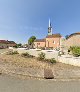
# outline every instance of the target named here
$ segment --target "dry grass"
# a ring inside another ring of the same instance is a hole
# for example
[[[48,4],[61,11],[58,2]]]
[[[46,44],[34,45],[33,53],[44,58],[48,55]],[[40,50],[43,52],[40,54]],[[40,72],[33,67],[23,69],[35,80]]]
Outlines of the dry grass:
[[[8,63],[9,64],[16,65],[18,67],[25,67],[38,68],[49,68],[47,67],[53,68],[57,71],[60,70],[64,70],[73,69],[71,70],[76,69],[80,69],[80,67],[77,67],[65,64],[59,63],[54,64],[50,65],[51,64],[41,61],[36,60],[38,59],[32,58],[27,58],[23,57],[20,55],[19,54],[15,55],[10,55],[0,54],[0,62]],[[3,49],[1,50],[0,51],[1,52],[7,51],[10,49],[4,49],[6,50]]]
[[[0,55],[0,62],[2,62],[9,63],[10,65],[10,63],[17,66],[18,67],[25,67],[38,68],[46,68],[51,67],[57,69],[55,70],[59,70],[62,69],[60,70],[65,69],[75,69],[79,68],[80,70],[80,67],[77,67],[65,64],[59,63],[54,64],[50,65],[51,64],[41,61],[36,60],[38,59],[32,58],[27,58],[23,57],[20,55],[19,54],[15,55],[8,55],[2,54],[4,55]]]
[[[43,62],[36,60],[38,59],[32,58],[26,58],[19,55],[6,55],[2,54],[4,55],[0,55],[0,62],[2,62],[9,63],[10,65],[10,63],[17,66],[18,67],[25,67],[38,68],[44,68],[45,67],[46,68],[50,65],[47,63]]]

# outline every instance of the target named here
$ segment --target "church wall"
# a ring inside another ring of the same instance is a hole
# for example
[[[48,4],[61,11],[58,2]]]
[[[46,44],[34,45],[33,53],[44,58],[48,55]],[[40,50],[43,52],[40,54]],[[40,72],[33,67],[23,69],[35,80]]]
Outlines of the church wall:
[[[45,42],[34,42],[34,48],[36,48],[45,47]]]
[[[46,47],[59,48],[60,44],[60,38],[56,37],[58,38],[54,37],[56,38],[46,38]]]

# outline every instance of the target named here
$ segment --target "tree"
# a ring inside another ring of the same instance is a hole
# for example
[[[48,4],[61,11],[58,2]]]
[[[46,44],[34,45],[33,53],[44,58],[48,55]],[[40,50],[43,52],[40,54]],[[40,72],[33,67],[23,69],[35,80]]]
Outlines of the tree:
[[[69,36],[70,35],[66,35],[65,38],[67,39]]]
[[[36,38],[35,36],[31,36],[28,41],[28,44],[31,45],[32,45],[34,41]]]
[[[18,46],[16,47],[21,47],[23,45],[20,43],[16,45]]]
[[[15,44],[17,45],[13,47],[18,48],[22,46],[22,44],[20,43],[19,44]]]

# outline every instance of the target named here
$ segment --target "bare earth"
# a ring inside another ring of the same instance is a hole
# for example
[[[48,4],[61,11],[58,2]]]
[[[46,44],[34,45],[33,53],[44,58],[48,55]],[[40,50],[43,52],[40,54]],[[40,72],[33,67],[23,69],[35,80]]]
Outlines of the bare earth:
[[[7,63],[13,64],[14,65],[18,67],[26,67],[37,68],[41,68],[48,67],[48,63],[46,63],[36,60],[38,59],[32,58],[27,58],[23,57],[20,55],[8,55],[2,54],[4,55],[0,55],[0,61]]]
[[[71,78],[76,79],[80,79],[80,67],[77,67],[73,66],[60,63],[57,62],[56,64],[51,64],[46,62],[40,61],[36,60],[38,59],[32,58],[25,58],[19,55],[12,55],[0,54],[0,72],[2,73],[11,74],[22,75],[27,76],[31,77],[29,76],[36,77],[44,77],[44,69],[46,69],[50,68],[53,72],[54,78],[57,79],[62,79],[66,78],[73,79]]]
[[[15,74],[22,75],[26,76],[24,75],[28,76],[37,77],[44,77],[44,68],[48,68],[49,66],[49,64],[47,63],[41,62],[43,61],[38,61],[37,59],[33,58],[27,58],[23,57],[20,55],[10,55],[0,54],[0,69],[2,73],[11,74],[9,73]]]

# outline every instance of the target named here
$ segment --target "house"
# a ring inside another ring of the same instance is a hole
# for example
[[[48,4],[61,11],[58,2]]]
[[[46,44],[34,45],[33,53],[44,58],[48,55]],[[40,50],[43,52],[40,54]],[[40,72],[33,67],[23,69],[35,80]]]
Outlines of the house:
[[[13,41],[8,41],[8,47],[12,47],[16,46],[16,43]]]
[[[52,28],[50,20],[49,21],[48,34],[44,39],[36,39],[34,42],[34,48],[39,48],[52,49],[59,49],[60,47],[60,43],[62,36],[59,34],[52,34]]]
[[[68,36],[64,43],[64,48],[67,49],[71,47],[69,46],[80,46],[80,32],[76,32],[78,33],[74,33]]]
[[[5,48],[12,47],[16,46],[16,43],[13,41],[4,40],[0,40],[0,48]]]

